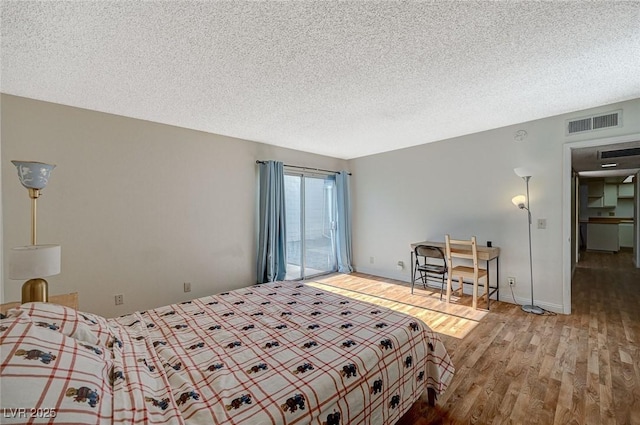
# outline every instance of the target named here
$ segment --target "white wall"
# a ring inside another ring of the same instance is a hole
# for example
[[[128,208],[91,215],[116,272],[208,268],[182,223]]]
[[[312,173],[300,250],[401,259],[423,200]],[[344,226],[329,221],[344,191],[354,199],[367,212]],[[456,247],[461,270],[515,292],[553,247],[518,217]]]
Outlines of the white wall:
[[[501,299],[513,301],[505,281],[508,276],[516,277],[515,296],[518,303],[530,303],[529,269],[526,214],[513,206],[510,200],[514,195],[525,193],[525,183],[513,173],[513,168],[521,166],[529,167],[534,173],[530,183],[531,203],[534,225],[532,233],[535,293],[536,304],[560,313],[563,309],[563,253],[563,215],[570,216],[569,204],[563,212],[563,181],[571,176],[563,174],[563,145],[570,142],[636,133],[640,132],[640,99],[529,122],[448,140],[361,158],[349,161],[353,175],[354,217],[354,263],[358,271],[410,281],[409,243],[425,240],[443,240],[446,232],[459,239],[476,235],[483,245],[488,239],[501,248],[500,271]],[[564,130],[565,119],[623,108],[624,126],[566,138]],[[524,142],[514,142],[514,133],[520,129],[529,132]],[[539,230],[535,225],[537,218],[547,218],[547,229]],[[400,273],[395,267],[398,260],[403,260],[407,266]]]
[[[201,132],[6,95],[2,95],[2,200],[4,207],[4,248],[29,244],[29,219],[30,203],[27,192],[20,184],[10,159],[32,160],[58,164],[38,203],[38,242],[62,244],[62,274],[48,278],[51,295],[79,291],[80,309],[110,316],[154,307],[249,285],[255,283],[257,170],[255,159],[278,159],[288,164],[338,170],[347,168],[346,161]],[[4,300],[20,300],[21,281],[9,280],[4,273]],[[113,296],[119,292],[125,295],[125,305],[116,307]],[[192,293],[183,293],[183,282],[192,282]]]

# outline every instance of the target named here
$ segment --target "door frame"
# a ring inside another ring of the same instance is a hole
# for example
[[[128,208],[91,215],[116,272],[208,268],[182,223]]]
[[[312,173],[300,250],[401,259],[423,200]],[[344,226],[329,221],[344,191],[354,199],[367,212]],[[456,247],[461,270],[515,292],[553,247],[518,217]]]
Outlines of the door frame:
[[[620,143],[632,142],[640,140],[640,133],[633,133],[628,135],[594,139],[572,142],[568,142],[563,145],[563,163],[562,186],[562,208],[563,212],[562,216],[563,258],[563,314],[571,314],[571,294],[572,272],[572,235],[574,230],[572,226],[572,216],[575,212],[571,208],[571,200],[572,192],[571,188],[572,176],[572,160],[571,153],[573,149],[591,147],[603,146]],[[634,252],[638,252],[639,243],[637,231],[634,240]],[[638,205],[638,199],[636,199],[636,212]],[[640,184],[636,180],[636,188]],[[636,260],[636,267],[640,266]]]

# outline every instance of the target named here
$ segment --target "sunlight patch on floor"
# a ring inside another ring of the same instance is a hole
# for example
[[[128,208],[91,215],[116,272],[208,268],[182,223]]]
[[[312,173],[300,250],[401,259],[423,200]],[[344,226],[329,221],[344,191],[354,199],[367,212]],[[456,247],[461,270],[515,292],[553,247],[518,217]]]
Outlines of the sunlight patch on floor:
[[[435,293],[424,291],[407,300],[394,299],[383,294],[378,294],[371,290],[366,291],[346,289],[332,284],[316,281],[305,281],[306,285],[354,299],[363,301],[416,317],[423,321],[435,332],[453,337],[462,339],[476,327],[479,322],[488,312],[480,310],[475,310],[470,307],[439,301],[439,291]]]

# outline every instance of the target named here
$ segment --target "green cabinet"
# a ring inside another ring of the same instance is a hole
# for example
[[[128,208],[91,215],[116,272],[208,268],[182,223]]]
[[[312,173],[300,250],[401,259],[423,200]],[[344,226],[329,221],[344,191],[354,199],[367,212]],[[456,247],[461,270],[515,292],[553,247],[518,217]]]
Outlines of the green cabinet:
[[[602,208],[615,207],[617,206],[618,192],[618,184],[606,183],[603,181],[592,181],[588,183],[588,206],[591,208]]]
[[[621,198],[633,198],[634,194],[634,184],[632,183],[623,183],[618,186],[618,197]]]
[[[619,243],[620,247],[624,247],[633,248],[633,230],[634,226],[633,223],[619,223]]]

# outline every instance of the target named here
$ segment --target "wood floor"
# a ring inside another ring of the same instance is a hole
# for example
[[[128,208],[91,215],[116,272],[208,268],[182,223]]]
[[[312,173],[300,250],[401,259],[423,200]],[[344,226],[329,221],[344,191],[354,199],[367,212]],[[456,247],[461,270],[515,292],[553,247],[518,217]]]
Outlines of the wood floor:
[[[608,254],[586,252],[572,279],[572,315],[552,314],[541,316],[525,313],[516,305],[503,302],[492,303],[490,312],[470,309],[471,296],[464,296],[454,305],[439,301],[440,290],[417,289],[412,297],[406,283],[360,274],[334,275],[314,280],[318,286],[405,311],[419,317],[440,334],[456,368],[456,374],[448,390],[440,396],[435,407],[429,407],[426,398],[418,401],[396,425],[451,424],[633,424],[640,425],[640,270],[633,268],[630,253]],[[500,297],[511,297],[508,292]]]

